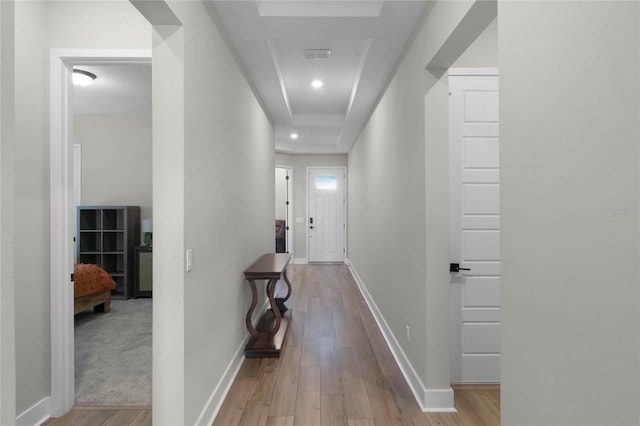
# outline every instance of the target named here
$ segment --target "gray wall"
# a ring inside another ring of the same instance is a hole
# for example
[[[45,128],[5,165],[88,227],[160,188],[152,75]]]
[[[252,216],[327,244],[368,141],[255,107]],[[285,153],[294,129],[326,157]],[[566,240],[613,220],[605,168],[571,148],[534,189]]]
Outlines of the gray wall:
[[[0,3],[0,233],[2,237],[0,241],[0,339],[2,343],[0,349],[0,424],[10,424],[15,421],[16,405],[15,345],[14,250],[14,155],[15,143],[14,124],[15,100],[14,85],[14,53],[15,49],[14,36],[14,2],[5,1]]]
[[[515,425],[552,424],[573,425],[640,425],[639,278],[639,226],[638,222],[639,170],[639,11],[637,2],[613,1],[591,2],[530,2],[499,2],[500,114],[502,199],[503,309],[502,424]]]
[[[287,220],[287,190],[288,184],[286,178],[287,174],[287,170],[282,168],[275,168],[275,219],[280,220]]]
[[[74,143],[82,144],[82,203],[86,205],[136,205],[141,206],[141,219],[152,219],[152,134],[151,114],[74,114]]]
[[[347,155],[343,154],[310,155],[306,154],[296,155],[277,153],[275,159],[275,164],[279,166],[288,166],[292,167],[293,190],[293,223],[289,226],[293,229],[294,237],[292,252],[294,260],[298,262],[307,262],[307,193],[308,189],[307,182],[307,167],[347,167]],[[296,218],[303,218],[305,222],[301,223],[296,222]]]
[[[219,31],[216,17],[206,3],[176,1],[169,4],[182,26],[157,26],[154,32],[153,69],[154,140],[153,145],[154,239],[154,353],[153,414],[154,424],[193,424],[209,420],[233,370],[232,362],[241,357],[247,332],[244,319],[251,301],[249,286],[243,278],[243,271],[264,253],[273,252],[275,195],[274,184],[274,132]],[[193,249],[193,270],[185,273],[185,249]]]
[[[472,42],[494,18],[478,21],[477,28],[461,30],[466,34],[478,33],[472,37],[460,35],[461,22],[466,15],[473,13],[474,2],[436,2],[406,54],[388,88],[367,125],[349,154],[348,257],[363,282],[416,373],[424,391],[426,404],[431,391],[446,398],[449,387],[449,276],[447,271],[448,257],[448,92],[446,72],[442,69],[431,72],[424,69],[435,57],[451,59],[447,67],[463,53],[467,58],[455,66],[495,66],[496,48],[491,28],[474,49],[467,50]],[[411,328],[411,342],[404,337],[406,325]],[[449,47],[448,40],[467,41]],[[482,63],[475,63],[478,56]]]
[[[31,2],[16,2],[16,63],[15,86],[16,90],[15,213],[16,329],[16,408],[18,415],[50,394],[50,334],[49,201],[49,62],[50,48],[151,48],[150,26],[128,2],[40,2]]]

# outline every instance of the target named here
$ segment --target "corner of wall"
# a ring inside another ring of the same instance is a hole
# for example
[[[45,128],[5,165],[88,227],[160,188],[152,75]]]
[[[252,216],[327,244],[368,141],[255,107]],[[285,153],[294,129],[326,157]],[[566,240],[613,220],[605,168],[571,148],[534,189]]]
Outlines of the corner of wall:
[[[206,403],[196,421],[194,425],[212,425],[245,359],[244,354],[244,350],[249,340],[249,334],[242,341],[236,350],[225,371]],[[260,319],[270,306],[269,300],[265,299],[263,306],[258,311],[254,316]]]
[[[16,417],[15,422],[16,426],[26,426],[41,425],[51,417],[51,404],[52,398],[47,396]]]
[[[450,387],[446,389],[430,389],[426,388],[413,366],[406,355],[366,287],[351,261],[347,258],[345,263],[348,267],[379,328],[382,334],[414,396],[418,404],[423,412],[456,412],[453,391]]]

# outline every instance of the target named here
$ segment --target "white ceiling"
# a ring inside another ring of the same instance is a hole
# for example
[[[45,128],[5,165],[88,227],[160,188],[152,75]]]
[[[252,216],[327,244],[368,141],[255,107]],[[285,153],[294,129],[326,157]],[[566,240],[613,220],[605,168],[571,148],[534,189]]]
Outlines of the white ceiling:
[[[354,0],[211,0],[247,72],[251,82],[275,127],[276,150],[280,152],[303,153],[347,153],[369,117],[427,3],[422,0]],[[151,113],[151,64],[94,64],[75,66],[98,75],[92,86],[74,88],[74,109],[76,113]],[[330,49],[331,53],[327,59],[305,59],[304,49]],[[325,85],[318,91],[309,84],[316,78],[322,79]],[[291,132],[299,135],[297,140],[290,139]]]
[[[296,1],[272,0],[221,1],[213,0],[213,4],[249,74],[250,78],[275,126],[276,150],[283,152],[308,153],[347,153],[359,134],[386,84],[405,45],[421,15],[426,2],[418,0],[403,1],[397,0],[375,1],[300,0]],[[304,49],[331,49],[329,59],[305,59]],[[313,89],[309,83],[316,78],[324,80],[324,87],[320,90]],[[295,132],[300,136],[297,140],[291,140],[290,135]]]

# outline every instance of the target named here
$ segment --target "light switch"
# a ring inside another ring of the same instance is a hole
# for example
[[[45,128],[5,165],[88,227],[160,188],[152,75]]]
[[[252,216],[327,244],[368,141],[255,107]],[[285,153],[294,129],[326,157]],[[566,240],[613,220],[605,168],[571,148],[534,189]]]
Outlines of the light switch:
[[[192,270],[192,249],[187,249],[186,252],[186,272],[188,272]]]
[[[296,223],[305,223],[305,218],[303,217],[297,217],[296,219]]]

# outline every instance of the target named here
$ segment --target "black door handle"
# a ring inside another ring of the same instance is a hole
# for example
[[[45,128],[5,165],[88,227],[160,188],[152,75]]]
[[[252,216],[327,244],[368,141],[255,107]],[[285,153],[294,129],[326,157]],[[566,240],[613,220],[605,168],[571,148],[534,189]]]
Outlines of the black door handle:
[[[472,269],[468,268],[461,268],[459,263],[450,263],[450,267],[449,271],[452,272],[458,272],[462,270],[469,271]]]

